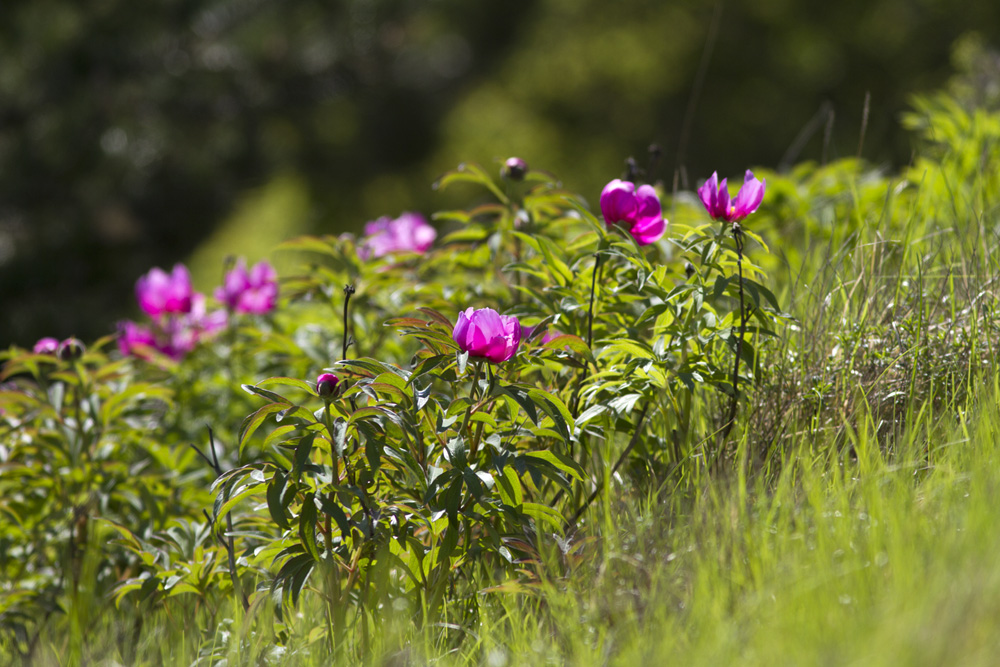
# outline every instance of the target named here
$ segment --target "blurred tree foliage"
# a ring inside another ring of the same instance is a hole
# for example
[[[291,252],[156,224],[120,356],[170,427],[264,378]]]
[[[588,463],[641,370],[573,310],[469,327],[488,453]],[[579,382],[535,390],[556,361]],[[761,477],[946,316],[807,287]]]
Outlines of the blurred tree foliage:
[[[947,0],[848,0],[838,3],[696,0],[599,2],[595,0],[339,0],[150,0],[139,3],[120,0],[17,0],[0,4],[0,301],[0,342],[31,343],[41,335],[99,336],[130,310],[133,280],[152,265],[166,266],[189,255],[246,192],[292,174],[308,194],[312,224],[326,230],[357,229],[369,217],[443,205],[428,184],[461,159],[485,162],[512,154],[561,174],[579,190],[597,193],[631,152],[644,164],[646,145],[656,140],[666,149],[657,177],[689,187],[715,169],[730,177],[745,168],[856,153],[865,95],[872,96],[862,155],[874,161],[907,162],[910,149],[895,120],[910,93],[942,85],[950,72],[949,54],[956,38],[975,28],[987,44],[1000,38],[1000,2],[967,0],[959,11]]]

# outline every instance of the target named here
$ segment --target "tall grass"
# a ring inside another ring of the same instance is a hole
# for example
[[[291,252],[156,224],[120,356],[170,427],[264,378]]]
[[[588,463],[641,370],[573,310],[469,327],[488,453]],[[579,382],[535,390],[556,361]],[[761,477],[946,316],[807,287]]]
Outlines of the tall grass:
[[[904,262],[891,274],[884,265],[867,282],[859,272],[853,299],[829,300],[823,317],[805,321],[776,350],[785,355],[799,343],[828,337],[842,345],[846,334],[835,315],[865,331],[852,350],[830,357],[822,368],[834,383],[823,403],[800,403],[785,416],[780,437],[772,440],[767,459],[761,459],[762,436],[752,418],[732,456],[731,474],[699,477],[657,488],[619,483],[595,503],[575,536],[540,535],[542,567],[525,569],[547,573],[537,583],[490,590],[485,580],[472,624],[467,610],[450,606],[439,622],[418,628],[405,608],[379,635],[367,639],[367,655],[340,654],[341,664],[444,665],[848,664],[885,665],[994,664],[1000,641],[995,629],[1000,613],[1000,535],[996,500],[1000,485],[1000,374],[979,362],[993,359],[973,317],[944,330],[966,332],[960,352],[949,358],[934,357],[953,343],[936,335],[940,317],[956,317],[971,304],[960,280],[939,265],[919,278],[934,302],[907,301],[889,318],[863,315],[905,290]],[[322,642],[302,631],[288,648],[274,648],[260,608],[245,619],[235,610],[191,610],[197,629],[163,618],[151,619],[129,650],[97,637],[79,654],[112,663],[189,665],[225,658],[231,663],[326,664]],[[864,366],[873,351],[863,338],[877,328],[907,327],[918,321],[902,360],[891,355],[880,372]],[[858,244],[837,270],[853,270],[880,250],[874,244]],[[320,609],[305,607],[288,621],[289,629],[319,627]],[[52,643],[40,652],[40,664],[62,664],[66,647]],[[814,370],[803,352],[784,371],[803,377]],[[903,399],[886,398],[891,386],[903,391]],[[766,398],[755,409],[774,405]]]

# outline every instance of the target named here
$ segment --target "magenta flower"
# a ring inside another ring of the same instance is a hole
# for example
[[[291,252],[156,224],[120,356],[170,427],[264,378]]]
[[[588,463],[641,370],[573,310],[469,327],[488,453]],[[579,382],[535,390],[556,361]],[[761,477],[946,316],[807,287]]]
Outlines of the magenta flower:
[[[248,271],[244,259],[240,258],[233,269],[226,274],[224,285],[216,290],[215,297],[232,312],[251,314],[265,314],[274,309],[278,294],[277,274],[272,266],[265,261],[259,262]]]
[[[59,345],[59,341],[52,337],[44,337],[36,342],[33,348],[33,352],[36,354],[54,354],[57,352]]]
[[[226,310],[218,309],[208,313],[204,294],[193,293],[190,313],[172,314],[160,318],[154,322],[152,328],[132,322],[123,322],[118,325],[119,332],[118,347],[122,354],[145,359],[149,358],[148,350],[152,349],[178,362],[196,347],[198,343],[212,337],[228,325],[228,315]]]
[[[735,198],[731,201],[727,187],[727,178],[718,183],[717,172],[713,172],[712,176],[699,188],[698,192],[703,203],[710,216],[718,221],[734,222],[742,220],[757,210],[761,203],[765,192],[766,180],[762,181],[755,178],[751,170],[746,170],[744,183]]]
[[[204,295],[199,293],[194,293],[192,297],[192,305],[189,313],[171,319],[164,325],[164,329],[169,333],[172,343],[177,349],[181,349],[187,352],[192,350],[199,341],[209,339],[228,326],[228,315],[226,310],[218,309],[211,312],[207,312],[207,301]]]
[[[322,373],[317,377],[316,384],[316,390],[318,395],[324,398],[333,397],[337,390],[339,379],[335,374],[329,373]]]
[[[145,349],[154,349],[166,353],[157,342],[156,338],[151,329],[130,321],[126,321],[118,324],[119,335],[117,341],[118,347],[122,355],[146,358]]]
[[[436,231],[420,213],[404,213],[394,220],[386,216],[367,223],[364,230],[365,236],[358,246],[358,254],[361,259],[366,261],[372,258],[377,258],[396,252],[410,252],[423,253],[430,248],[437,235]]]
[[[191,310],[192,298],[193,293],[190,276],[186,267],[181,264],[177,264],[170,275],[158,268],[154,268],[147,274],[139,278],[136,284],[136,293],[140,306],[146,313],[155,318],[166,313],[186,313]]]
[[[476,310],[471,307],[460,313],[453,331],[453,338],[462,350],[474,357],[481,357],[495,363],[501,363],[511,358],[517,351],[521,338],[521,327],[517,317],[500,315],[495,310],[488,308]]]
[[[607,225],[622,225],[627,229],[639,245],[650,245],[662,237],[666,228],[666,221],[662,216],[661,204],[654,188],[649,185],[642,185],[637,189],[632,182],[615,179],[606,185],[601,194],[600,205]]]

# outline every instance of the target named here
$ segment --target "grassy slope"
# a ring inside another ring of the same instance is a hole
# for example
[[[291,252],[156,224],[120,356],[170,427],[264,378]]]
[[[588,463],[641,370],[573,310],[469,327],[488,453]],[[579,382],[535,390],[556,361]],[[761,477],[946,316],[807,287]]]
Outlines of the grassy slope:
[[[574,548],[565,557],[551,536],[541,536],[549,578],[533,593],[481,594],[481,621],[467,626],[459,609],[451,609],[441,623],[414,630],[408,609],[369,643],[365,661],[378,665],[440,664],[705,665],[865,664],[876,665],[994,664],[1000,648],[1000,537],[997,499],[1000,488],[1000,377],[995,368],[996,320],[992,292],[998,276],[991,207],[982,204],[968,218],[951,193],[928,191],[897,212],[888,193],[878,194],[878,206],[861,206],[862,193],[833,192],[855,198],[853,232],[803,241],[802,271],[790,270],[782,299],[799,319],[766,353],[768,363],[739,448],[726,454],[723,474],[694,473],[669,487],[643,491],[624,481],[590,509]],[[138,643],[138,662],[186,665],[214,650],[240,665],[274,653],[269,638],[238,621],[223,628],[248,637],[242,649],[221,631],[199,647],[199,633],[211,634],[228,612],[221,608],[214,618],[192,608],[189,621],[173,618],[151,623]],[[304,607],[281,664],[324,664],[320,610]],[[67,646],[55,641],[44,648],[41,663],[64,663]],[[122,661],[123,648],[93,639],[93,654]],[[976,187],[968,201],[984,195],[988,188]],[[950,216],[962,233],[941,225]],[[343,655],[342,664],[358,664],[358,657]],[[819,198],[808,205],[823,213]]]

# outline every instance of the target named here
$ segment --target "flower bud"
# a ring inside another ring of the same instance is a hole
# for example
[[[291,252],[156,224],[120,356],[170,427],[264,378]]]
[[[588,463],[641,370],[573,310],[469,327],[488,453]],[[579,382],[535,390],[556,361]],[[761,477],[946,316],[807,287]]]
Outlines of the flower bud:
[[[322,373],[317,377],[316,386],[317,394],[325,399],[330,399],[336,394],[338,386],[339,379],[335,374],[329,373]]]
[[[512,181],[518,182],[523,180],[528,170],[528,165],[523,159],[516,157],[511,157],[506,160],[501,171],[501,176]]]
[[[61,342],[56,353],[59,359],[63,361],[73,361],[79,359],[83,354],[85,350],[84,344],[78,339],[74,337],[70,337]]]

